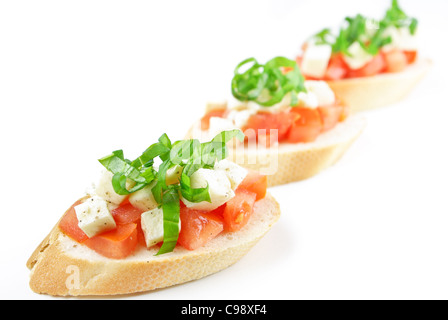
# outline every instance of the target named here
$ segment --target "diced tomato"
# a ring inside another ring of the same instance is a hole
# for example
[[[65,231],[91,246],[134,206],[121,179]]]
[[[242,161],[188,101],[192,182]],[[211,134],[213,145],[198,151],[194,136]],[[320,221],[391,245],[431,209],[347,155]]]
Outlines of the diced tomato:
[[[406,56],[408,64],[411,64],[415,62],[417,58],[417,51],[404,51],[404,53]]]
[[[146,247],[146,242],[144,233],[141,227],[141,220],[138,220],[137,223],[137,233],[138,243],[144,247]]]
[[[267,184],[267,176],[265,175],[259,174],[258,172],[251,170],[249,170],[247,175],[238,187],[238,189],[243,190],[245,190],[256,194],[256,201],[260,200],[266,196]]]
[[[126,257],[133,253],[138,243],[137,230],[137,224],[133,223],[128,224],[117,225],[117,228],[86,240],[83,244],[100,254],[106,257],[114,259],[121,259]]]
[[[88,236],[80,229],[78,225],[78,221],[74,207],[82,203],[83,202],[79,200],[73,204],[67,211],[62,218],[59,223],[59,227],[62,232],[71,238],[79,243],[81,243],[88,239]]]
[[[222,217],[223,215],[224,209],[225,211],[226,204],[224,204],[214,210],[209,213],[211,213],[218,216]]]
[[[350,70],[348,73],[348,77],[353,78],[364,77],[373,76],[384,71],[386,68],[386,62],[383,54],[381,53],[380,53],[375,56],[374,56],[372,60],[363,67],[359,69],[355,70]]]
[[[246,225],[249,219],[253,212],[254,204],[256,200],[256,194],[240,188],[235,191],[235,197],[228,201],[225,209],[223,214],[224,220],[224,230],[227,231],[234,232],[239,230]]]
[[[332,56],[329,62],[324,78],[326,80],[339,80],[345,78],[347,74],[349,69],[346,64],[342,57],[342,55],[338,54],[333,56]]]
[[[273,113],[265,112],[260,112],[253,115],[249,118],[245,127],[243,130],[248,138],[250,139],[254,138],[250,135],[254,133],[257,138],[259,134],[263,134],[258,130],[264,130],[265,134],[269,134],[271,130],[278,130],[278,140],[281,141],[285,139],[292,124],[296,116],[296,115],[286,112]]]
[[[320,115],[318,109],[312,109],[306,108],[296,107],[291,109],[291,113],[299,115],[294,122],[290,130],[287,140],[292,143],[307,142],[311,142],[315,140],[322,130],[322,123]]]
[[[408,59],[406,55],[403,51],[398,50],[394,50],[384,54],[385,59],[386,63],[386,68],[387,72],[399,72],[405,69],[408,63]]]
[[[227,110],[228,109],[223,108],[221,109],[215,109],[210,111],[201,118],[201,130],[208,130],[210,125],[210,118],[213,117],[223,117]]]
[[[344,111],[344,107],[340,105],[332,105],[330,106],[326,106],[318,107],[317,109],[320,115],[322,123],[322,132],[328,131],[329,130],[333,128],[337,125],[337,123],[341,121],[341,118]]]
[[[187,249],[188,250],[194,250],[203,246],[209,241],[214,238],[223,231],[224,227],[223,218],[218,214],[211,212],[205,212],[192,209],[185,207],[181,207],[180,211],[181,229],[178,239],[178,244]]]
[[[126,202],[115,209],[111,211],[111,213],[114,219],[117,224],[122,224],[135,223],[140,220],[143,211],[137,208],[133,207],[131,203],[127,202]]]

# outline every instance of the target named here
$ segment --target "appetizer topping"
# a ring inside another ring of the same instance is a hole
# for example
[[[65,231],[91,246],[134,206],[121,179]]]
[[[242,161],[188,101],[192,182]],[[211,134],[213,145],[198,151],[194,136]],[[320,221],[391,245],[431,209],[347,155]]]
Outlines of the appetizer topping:
[[[392,42],[391,30],[406,29],[410,35],[415,36],[418,23],[417,19],[409,17],[406,14],[399,6],[397,0],[392,0],[391,8],[387,10],[385,16],[379,21],[359,14],[354,17],[346,17],[343,25],[340,29],[338,34],[332,34],[331,29],[324,29],[311,38],[317,44],[324,44],[331,45],[333,54],[341,52],[347,56],[351,56],[349,49],[353,43],[357,43],[368,53],[372,55],[376,55],[382,47]]]
[[[399,6],[397,0],[392,0],[392,4],[382,19],[378,21],[359,14],[353,17],[346,17],[343,24],[337,33],[333,33],[330,29],[324,29],[313,36],[304,44],[303,49],[304,53],[301,57],[297,57],[297,61],[307,79],[316,79],[335,80],[347,78],[371,76],[381,72],[397,72],[402,70],[409,64],[414,62],[417,49],[416,36],[418,21],[414,18],[408,16]],[[388,56],[391,51],[392,57]]]
[[[151,247],[161,242],[157,255],[173,251],[177,244],[189,250],[193,250],[205,244],[222,232],[232,232],[244,227],[253,211],[254,202],[265,196],[267,186],[266,177],[247,170],[227,160],[227,143],[234,138],[244,141],[244,134],[239,130],[223,131],[210,141],[201,144],[198,140],[183,140],[172,143],[166,135],[162,135],[157,143],[152,145],[133,161],[124,158],[123,150],[118,150],[98,160],[108,171],[101,178],[96,191],[83,201],[78,201],[68,210],[59,223],[60,230],[74,240],[109,258],[120,259],[132,254],[138,246]],[[153,166],[156,160],[162,163],[157,167]]]
[[[116,224],[114,219],[111,214],[107,206],[107,202],[103,199],[99,197],[95,196],[90,198],[84,202],[74,207],[78,221],[78,225],[81,230],[90,238],[91,238],[100,233],[116,228]]]

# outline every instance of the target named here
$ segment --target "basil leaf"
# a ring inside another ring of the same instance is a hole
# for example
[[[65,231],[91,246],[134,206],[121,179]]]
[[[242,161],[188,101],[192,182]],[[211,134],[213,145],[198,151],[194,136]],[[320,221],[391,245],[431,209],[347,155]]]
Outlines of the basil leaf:
[[[120,173],[130,179],[138,183],[143,183],[147,181],[140,175],[140,171],[132,165],[130,164],[124,159],[122,150],[118,150],[113,152],[112,154],[102,158],[98,160],[105,168],[114,174]]]
[[[163,228],[164,230],[163,243],[156,255],[167,253],[173,251],[176,245],[178,239],[179,233],[180,202],[179,196],[177,188],[171,188],[164,192],[162,199],[163,219]]]
[[[152,145],[142,153],[142,155],[133,161],[132,164],[135,167],[141,167],[153,159],[158,157],[165,158],[167,154],[169,154],[171,147],[171,142],[165,134],[159,138],[159,142]]]
[[[120,195],[127,195],[131,193],[135,192],[141,189],[147,185],[147,183],[138,183],[133,186],[129,191],[126,186],[127,182],[127,177],[123,174],[121,173],[117,173],[113,175],[112,180],[112,185],[113,187],[115,192]]]
[[[235,137],[244,142],[244,135],[241,130],[223,131],[214,137],[210,142],[202,143],[195,139],[189,140],[182,140],[172,143],[166,134],[162,135],[157,142],[145,150],[142,155],[133,161],[124,158],[123,150],[116,150],[109,155],[100,159],[99,162],[108,170],[113,173],[112,184],[115,191],[121,195],[127,195],[137,191],[151,184],[151,191],[156,201],[163,210],[164,238],[162,246],[157,254],[171,252],[175,247],[179,233],[180,196],[191,202],[211,201],[208,186],[204,188],[191,188],[191,175],[201,168],[213,168],[216,161],[226,158],[227,154],[226,144]],[[175,166],[179,167],[177,172],[182,172],[179,183],[167,185],[167,171]],[[155,158],[159,158],[163,161],[157,171],[153,167]],[[131,188],[127,189],[128,178],[135,183]],[[285,61],[278,60],[279,64],[285,64]]]
[[[231,84],[232,93],[235,98],[241,101],[253,101],[262,106],[269,107],[282,101],[286,94],[296,95],[300,92],[306,92],[304,84],[304,79],[295,61],[282,57],[275,57],[267,62],[265,65],[260,64],[255,58],[249,58],[239,63],[235,69]],[[251,65],[245,72],[240,72],[241,67]],[[284,68],[290,68],[286,74],[284,72]]]

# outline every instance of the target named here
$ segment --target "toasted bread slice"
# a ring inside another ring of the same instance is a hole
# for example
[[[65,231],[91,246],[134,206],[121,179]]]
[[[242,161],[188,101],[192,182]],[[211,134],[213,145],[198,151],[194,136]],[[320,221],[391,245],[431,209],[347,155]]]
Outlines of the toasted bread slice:
[[[259,172],[268,176],[268,187],[304,180],[313,176],[337,162],[352,144],[360,135],[366,126],[366,119],[360,115],[354,115],[339,123],[332,129],[320,135],[314,142],[304,143],[280,143],[277,148],[245,148],[241,146],[234,148],[229,148],[229,154],[228,158],[239,165]],[[187,138],[197,138],[200,134],[200,123],[196,123],[187,134]]]
[[[31,271],[30,280],[30,287],[34,292],[59,296],[100,295],[109,295],[126,294],[147,291],[179,284],[201,278],[219,271],[237,262],[267,232],[278,219],[280,215],[280,207],[273,197],[267,193],[265,198],[256,202],[253,213],[247,225],[237,232],[229,233],[223,233],[207,243],[204,247],[191,251],[178,247],[171,253],[155,256],[158,248],[147,249],[142,247],[133,254],[125,259],[115,260],[103,257],[92,250],[72,240],[61,232],[57,224],[28,260],[27,265]]]
[[[398,102],[407,96],[427,73],[432,66],[432,62],[427,59],[420,59],[408,67],[404,71],[397,73],[388,73],[376,75],[371,77],[347,79],[327,82],[339,99],[346,105],[350,107],[352,112],[362,111],[385,106]]]

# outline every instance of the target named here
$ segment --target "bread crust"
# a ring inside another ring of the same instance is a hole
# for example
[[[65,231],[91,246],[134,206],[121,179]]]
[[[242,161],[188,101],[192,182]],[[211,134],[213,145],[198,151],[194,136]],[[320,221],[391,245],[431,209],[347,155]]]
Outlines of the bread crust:
[[[346,105],[350,107],[352,112],[358,112],[381,107],[396,103],[406,97],[427,73],[430,69],[432,65],[432,61],[428,59],[420,59],[408,67],[404,71],[397,73],[389,73],[381,74],[370,77],[347,79],[327,82],[338,98]]]
[[[249,224],[239,231],[231,234],[231,238],[225,234],[220,235],[201,248],[193,251],[188,251],[182,248],[176,248],[174,252],[155,257],[155,249],[140,248],[139,255],[120,260],[115,260],[102,257],[92,251],[68,238],[56,226],[32,254],[27,263],[27,267],[31,270],[30,279],[30,288],[37,293],[59,296],[100,295],[108,295],[127,294],[147,291],[170,286],[198,279],[219,271],[237,262],[272,226],[278,219],[280,215],[280,206],[271,195],[267,194],[265,198],[256,203],[253,215],[254,222]],[[77,272],[77,282],[73,282],[72,271]],[[91,251],[88,255],[82,256],[85,251]]]

